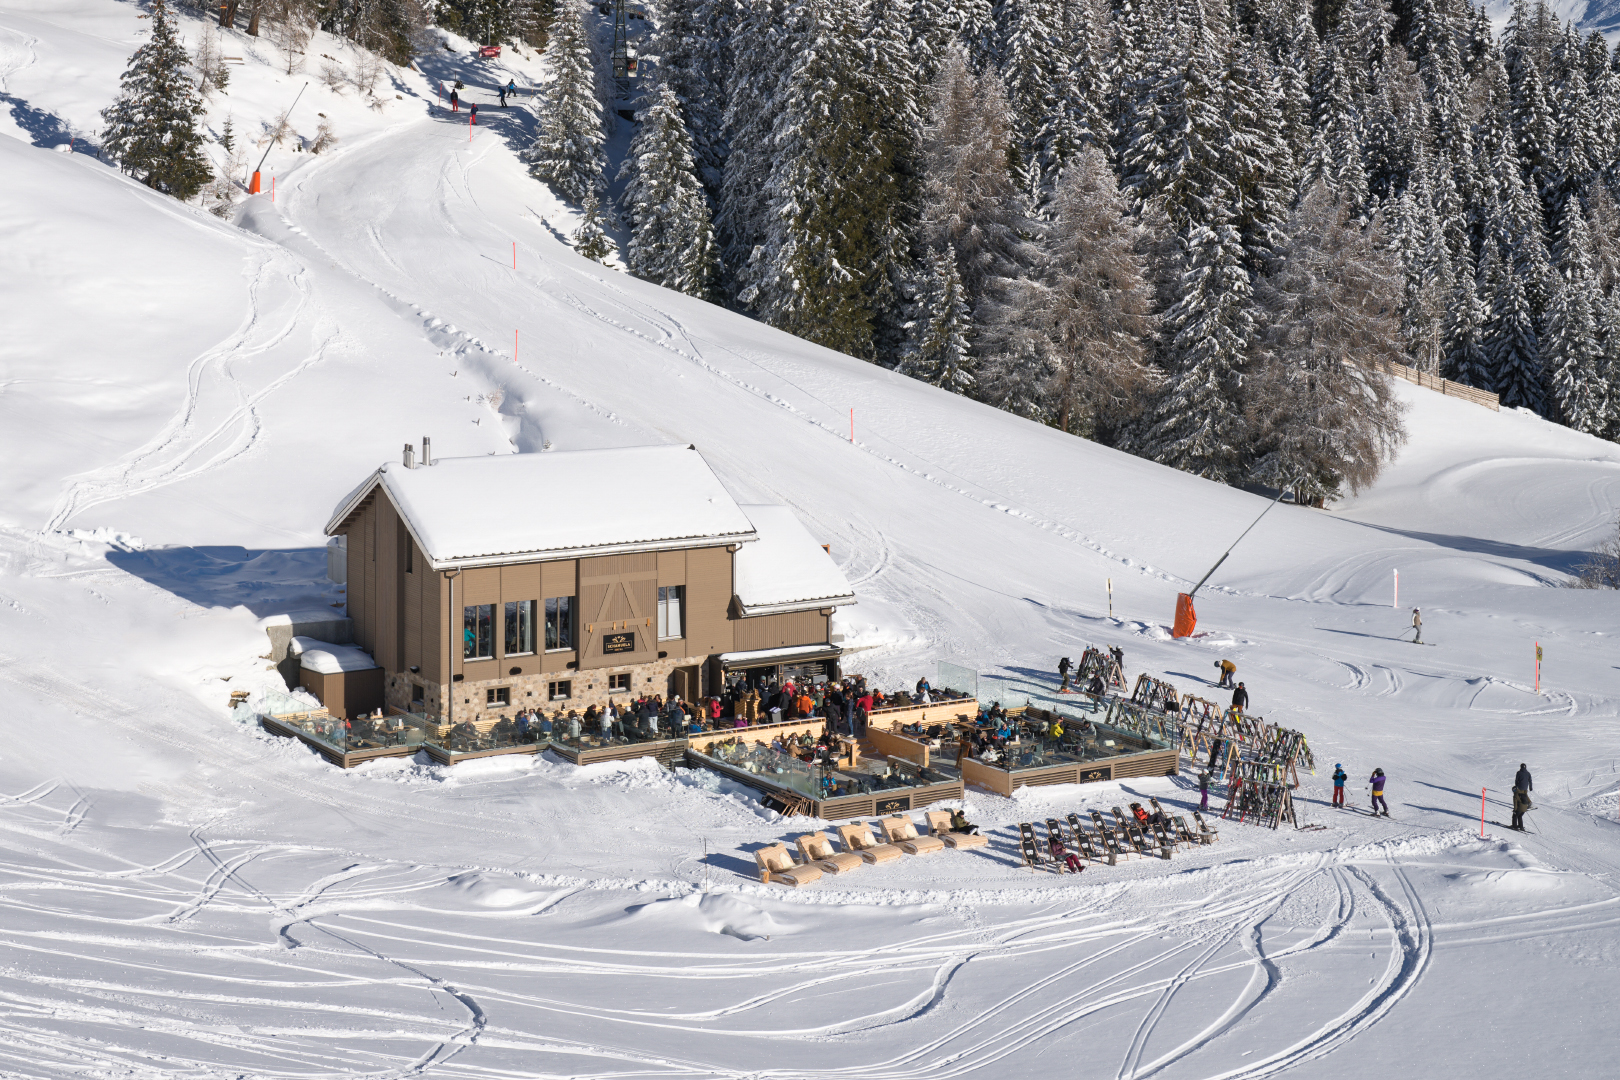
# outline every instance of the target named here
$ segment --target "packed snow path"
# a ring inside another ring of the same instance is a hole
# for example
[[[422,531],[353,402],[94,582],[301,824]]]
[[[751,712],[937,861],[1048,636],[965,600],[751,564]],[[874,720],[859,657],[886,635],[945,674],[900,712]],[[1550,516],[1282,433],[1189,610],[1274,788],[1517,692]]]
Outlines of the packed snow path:
[[[328,156],[283,160],[276,202],[250,200],[235,229],[191,214],[84,159],[0,137],[0,230],[24,259],[0,266],[13,308],[0,393],[0,449],[8,461],[0,539],[0,1072],[30,1075],[900,1077],[1473,1075],[1559,1063],[1572,1076],[1607,1072],[1605,1002],[1616,987],[1616,619],[1612,597],[1550,588],[1609,524],[1620,486],[1615,446],[1407,387],[1414,441],[1377,489],[1329,514],[1280,506],[1199,597],[1203,636],[1171,643],[1164,630],[1176,591],[1198,577],[1265,503],[990,411],[583,261],[557,242],[570,216],[514,160],[525,116],[484,108],[478,129],[425,106],[431,83],[411,74],[402,97]],[[346,773],[223,714],[228,691],[266,682],[259,614],[331,602],[318,528],[343,492],[425,433],[441,455],[660,442],[696,443],[740,500],[787,501],[832,548],[862,596],[845,615],[853,668],[898,686],[955,657],[1041,697],[1056,658],[1091,643],[1123,645],[1129,665],[1206,696],[1213,659],[1233,657],[1262,714],[1308,732],[1320,767],[1299,794],[1312,834],[1225,825],[1214,847],[1059,879],[1018,865],[1013,824],[1155,794],[1174,809],[1196,804],[1188,776],[968,799],[993,846],[864,870],[793,893],[753,882],[752,848],[806,830],[710,775],[499,760],[446,770],[397,761]],[[63,57],[92,55],[65,19],[2,10],[9,93],[48,113]],[[1513,769],[1528,758],[1538,779],[1532,836],[1478,828],[1480,786],[1498,823]],[[1327,809],[1326,774],[1345,760],[1356,806],[1374,764],[1390,773],[1392,820]],[[232,82],[239,122],[283,106],[297,85],[262,64]],[[1389,589],[1395,568],[1435,647],[1406,644]],[[426,71],[484,85],[494,74],[443,54]],[[1530,687],[1533,642],[1549,650],[1544,693]],[[365,111],[313,88],[319,109]]]

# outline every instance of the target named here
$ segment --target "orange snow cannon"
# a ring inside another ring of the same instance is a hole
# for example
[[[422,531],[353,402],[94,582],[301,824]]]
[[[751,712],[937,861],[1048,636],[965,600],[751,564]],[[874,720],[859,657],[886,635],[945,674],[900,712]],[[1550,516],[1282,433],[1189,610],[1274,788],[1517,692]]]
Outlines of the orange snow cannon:
[[[1197,619],[1192,597],[1190,593],[1179,593],[1177,599],[1172,634],[1172,638],[1183,638],[1191,636],[1196,628]]]

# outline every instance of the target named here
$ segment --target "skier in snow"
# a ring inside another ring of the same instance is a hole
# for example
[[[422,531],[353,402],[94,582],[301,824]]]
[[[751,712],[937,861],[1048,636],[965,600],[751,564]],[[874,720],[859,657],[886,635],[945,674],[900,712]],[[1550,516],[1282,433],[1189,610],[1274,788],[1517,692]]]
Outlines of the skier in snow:
[[[1236,670],[1235,664],[1228,660],[1224,659],[1214,662],[1214,666],[1220,670],[1220,676],[1216,685],[1220,688],[1230,688],[1234,685],[1232,681]]]
[[[505,96],[510,96],[514,98],[517,96],[517,88],[514,80],[509,80],[509,82],[503,91],[503,105]]]
[[[1376,768],[1370,780],[1372,809],[1374,816],[1390,816],[1384,794],[1385,786],[1385,774],[1381,768]]]
[[[1122,675],[1124,663],[1123,656],[1123,648],[1116,646],[1112,646],[1109,650],[1111,656],[1118,667]]]
[[[1532,808],[1529,795],[1534,786],[1531,775],[1525,763],[1521,763],[1515,778],[1513,789],[1513,812],[1511,828],[1520,831],[1524,830],[1523,814]]]
[[[456,90],[452,89],[450,96],[450,102],[452,106],[452,112],[459,112],[459,98]]]
[[[1067,692],[1070,686],[1070,679],[1071,661],[1067,656],[1061,658],[1058,664],[1058,671],[1061,677],[1061,684],[1059,692]]]
[[[476,124],[478,106],[476,102],[473,102],[470,107],[470,124]]]
[[[1342,809],[1345,805],[1345,785],[1348,777],[1342,765],[1337,763],[1332,777],[1333,787],[1333,798],[1332,805]]]
[[[499,105],[504,108],[507,104],[507,89],[504,85],[498,88]]]
[[[1245,712],[1249,704],[1249,697],[1244,683],[1239,682],[1233,692],[1231,704],[1232,709],[1239,712]]]
[[[1422,622],[1420,610],[1414,607],[1412,615],[1412,626],[1415,632],[1414,643],[1421,644]]]

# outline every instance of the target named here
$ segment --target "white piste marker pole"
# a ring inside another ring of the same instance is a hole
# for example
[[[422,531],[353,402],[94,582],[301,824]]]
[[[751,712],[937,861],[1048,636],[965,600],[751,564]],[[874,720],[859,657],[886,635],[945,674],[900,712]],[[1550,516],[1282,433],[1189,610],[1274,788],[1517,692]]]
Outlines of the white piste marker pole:
[[[1108,607],[1110,620],[1113,618],[1112,589],[1112,582],[1110,577],[1107,581]]]

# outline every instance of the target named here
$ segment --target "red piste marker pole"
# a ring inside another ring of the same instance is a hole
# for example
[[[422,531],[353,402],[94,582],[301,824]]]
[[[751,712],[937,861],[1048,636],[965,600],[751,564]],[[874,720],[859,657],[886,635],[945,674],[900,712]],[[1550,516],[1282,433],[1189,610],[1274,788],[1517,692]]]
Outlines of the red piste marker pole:
[[[852,444],[855,442],[854,428],[853,407],[850,410],[850,440]]]
[[[274,204],[275,200],[276,179],[273,175],[272,180],[272,201]]]
[[[1486,794],[1487,789],[1482,787],[1481,806],[1481,838],[1485,838],[1485,816]]]

